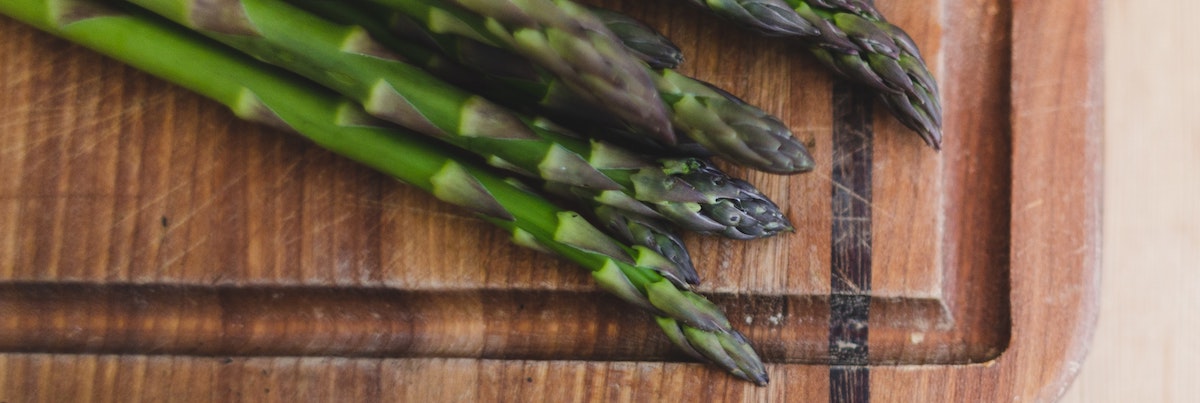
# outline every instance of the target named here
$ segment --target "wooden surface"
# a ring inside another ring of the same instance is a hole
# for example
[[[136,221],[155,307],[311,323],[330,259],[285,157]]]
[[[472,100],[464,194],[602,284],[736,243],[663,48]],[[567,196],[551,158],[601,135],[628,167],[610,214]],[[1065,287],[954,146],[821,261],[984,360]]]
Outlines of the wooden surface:
[[[1105,3],[1106,23],[1106,141],[1105,152],[1104,261],[1101,312],[1092,349],[1064,402],[1194,402],[1200,395],[1200,371],[1194,363],[1200,360],[1200,344],[1195,337],[1200,328],[1200,263],[1200,115],[1195,113],[1195,99],[1200,96],[1200,79],[1191,67],[1200,61],[1200,47],[1183,34],[1195,30],[1193,17],[1200,9],[1195,1],[1177,0],[1110,0]],[[1155,40],[1141,40],[1152,34]]]
[[[942,83],[947,115],[945,151],[934,154],[877,106],[835,82],[808,57],[783,41],[762,41],[676,2],[603,1],[650,21],[673,37],[690,56],[685,71],[723,86],[785,119],[811,148],[822,169],[808,176],[780,177],[736,170],[784,205],[798,233],[749,243],[690,237],[704,282],[700,289],[724,307],[770,363],[772,386],[760,389],[680,357],[646,319],[593,289],[585,273],[562,261],[514,247],[503,234],[461,212],[279,132],[236,121],[217,106],[87,51],[6,20],[0,20],[1,78],[0,170],[14,173],[0,178],[0,294],[0,401],[125,399],[124,384],[149,401],[168,392],[174,400],[509,400],[561,395],[566,401],[655,399],[821,401],[856,396],[880,401],[1053,399],[1063,391],[1087,348],[1093,318],[1098,265],[1100,128],[1099,11],[1088,2],[936,1],[880,2],[881,10],[915,37]],[[50,373],[81,381],[50,388]],[[1041,24],[1046,15],[1060,16],[1071,24]]]

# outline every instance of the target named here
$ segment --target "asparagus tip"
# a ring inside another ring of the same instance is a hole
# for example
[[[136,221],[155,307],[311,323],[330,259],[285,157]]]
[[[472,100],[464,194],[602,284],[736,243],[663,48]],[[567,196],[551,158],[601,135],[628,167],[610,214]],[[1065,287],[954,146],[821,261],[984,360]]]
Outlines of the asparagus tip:
[[[936,151],[941,151],[942,135],[940,128],[933,128],[928,132],[924,132],[920,133],[923,140],[931,147]]]
[[[767,386],[769,382],[769,377],[766,372],[756,374],[752,375],[750,380],[758,386],[763,387]]]

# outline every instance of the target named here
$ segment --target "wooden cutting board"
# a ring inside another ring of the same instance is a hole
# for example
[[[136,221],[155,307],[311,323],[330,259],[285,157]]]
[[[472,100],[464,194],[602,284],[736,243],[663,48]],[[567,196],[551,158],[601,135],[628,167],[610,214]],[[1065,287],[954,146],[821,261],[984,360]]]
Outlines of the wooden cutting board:
[[[795,233],[750,243],[697,236],[687,238],[704,283],[698,289],[722,306],[768,362],[772,384],[759,388],[692,361],[673,349],[647,316],[596,290],[585,272],[562,260],[512,246],[504,233],[450,206],[281,132],[238,121],[218,105],[6,18],[0,20],[0,177],[0,401],[537,401],[963,401],[1052,400],[1065,389],[1086,352],[1095,315],[1098,266],[1101,115],[1099,6],[1087,1],[878,1],[880,10],[917,40],[941,85],[946,115],[944,150],[929,150],[866,93],[836,81],[795,43],[750,35],[678,1],[598,1],[650,22],[676,40],[688,56],[682,71],[725,88],[785,119],[815,155],[819,169],[803,176],[775,176],[732,168],[780,203],[797,226]]]

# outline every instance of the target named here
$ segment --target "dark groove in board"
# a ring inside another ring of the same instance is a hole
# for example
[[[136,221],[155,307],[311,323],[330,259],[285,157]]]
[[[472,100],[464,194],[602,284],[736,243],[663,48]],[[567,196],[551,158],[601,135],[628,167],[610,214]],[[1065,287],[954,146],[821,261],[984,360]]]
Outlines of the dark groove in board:
[[[865,403],[870,401],[869,374],[869,369],[865,366],[833,366],[830,370],[830,402],[847,403]]]
[[[830,403],[856,402],[870,402],[870,375],[868,367],[868,332],[872,260],[871,205],[872,195],[871,188],[873,147],[872,110],[873,96],[867,89],[840,82],[833,87],[833,160],[831,176],[832,184],[831,281],[829,337],[830,369]]]

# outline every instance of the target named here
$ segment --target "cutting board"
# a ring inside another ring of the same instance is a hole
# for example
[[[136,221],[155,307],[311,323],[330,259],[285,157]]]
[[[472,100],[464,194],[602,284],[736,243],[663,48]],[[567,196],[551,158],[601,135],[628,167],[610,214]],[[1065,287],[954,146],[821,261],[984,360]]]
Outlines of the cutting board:
[[[785,120],[813,153],[819,168],[808,175],[778,176],[731,168],[781,204],[797,231],[765,240],[735,241],[703,236],[687,237],[703,282],[697,289],[714,300],[758,347],[773,380],[767,388],[736,380],[673,349],[648,316],[597,290],[585,271],[564,260],[512,245],[505,234],[463,211],[280,131],[239,121],[217,104],[9,19],[0,19],[0,211],[0,401],[584,401],[1052,401],[1066,387],[1084,356],[1095,318],[1098,271],[1101,115],[1099,6],[1087,1],[922,0],[877,2],[884,15],[915,37],[940,84],[946,113],[944,150],[935,153],[895,120],[869,93],[835,79],[794,42],[757,37],[678,1],[595,1],[648,21],[674,39],[688,56],[681,71],[721,86]]]

